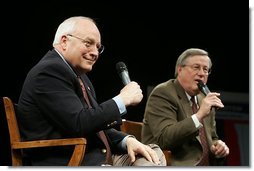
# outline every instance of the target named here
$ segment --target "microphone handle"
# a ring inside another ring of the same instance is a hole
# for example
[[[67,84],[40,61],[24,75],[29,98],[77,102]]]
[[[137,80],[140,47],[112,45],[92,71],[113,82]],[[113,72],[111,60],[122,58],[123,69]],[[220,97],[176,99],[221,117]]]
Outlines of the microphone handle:
[[[129,76],[128,72],[126,71],[124,71],[120,73],[121,75],[122,81],[124,85],[126,85],[131,82]]]

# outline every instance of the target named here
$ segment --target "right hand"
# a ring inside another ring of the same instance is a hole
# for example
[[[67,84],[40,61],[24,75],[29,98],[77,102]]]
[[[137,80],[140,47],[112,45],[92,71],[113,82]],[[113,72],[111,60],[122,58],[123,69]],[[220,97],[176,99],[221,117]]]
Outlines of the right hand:
[[[121,90],[119,95],[120,97],[123,101],[126,106],[133,105],[133,106],[138,104],[139,103],[140,103],[143,98],[143,96],[142,91],[140,87],[136,82],[132,81],[129,83]]]
[[[210,92],[212,93],[208,93],[206,97],[202,100],[201,105],[196,115],[198,118],[200,120],[204,118],[209,115],[210,112],[212,107],[214,107],[223,108],[224,106],[220,99],[218,98],[220,95],[220,93]]]

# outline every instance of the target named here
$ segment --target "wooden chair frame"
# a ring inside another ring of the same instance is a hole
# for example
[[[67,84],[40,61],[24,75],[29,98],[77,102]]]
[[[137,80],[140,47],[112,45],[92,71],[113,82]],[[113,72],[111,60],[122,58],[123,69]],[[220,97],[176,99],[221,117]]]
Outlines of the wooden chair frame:
[[[134,135],[138,141],[139,140],[141,143],[141,134],[143,123],[141,122],[127,120],[123,119],[122,121],[122,125],[120,127],[121,131],[131,135]],[[171,151],[167,150],[163,150],[163,152],[165,156],[167,164],[167,166],[171,166]]]
[[[85,152],[87,142],[85,138],[78,138],[56,139],[49,140],[27,141],[21,141],[20,133],[16,117],[16,115],[13,101],[8,97],[3,97],[4,106],[6,115],[8,128],[9,132],[11,152],[12,162],[12,166],[21,166],[23,165],[22,158],[22,149],[35,148],[45,147],[58,146],[71,146],[69,145],[75,146],[73,153],[69,161],[68,166],[79,166],[81,163],[83,159]]]

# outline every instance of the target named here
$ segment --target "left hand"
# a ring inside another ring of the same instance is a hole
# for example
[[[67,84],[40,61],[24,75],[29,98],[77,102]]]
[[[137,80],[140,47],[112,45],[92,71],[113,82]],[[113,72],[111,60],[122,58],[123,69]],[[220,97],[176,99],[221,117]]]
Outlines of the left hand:
[[[132,137],[128,137],[126,141],[127,148],[128,154],[130,158],[132,163],[136,160],[136,157],[134,157],[138,154],[141,154],[143,156],[149,161],[159,165],[160,163],[159,159],[155,151],[148,146],[143,144],[134,138]]]
[[[217,158],[219,158],[226,157],[229,153],[229,149],[228,147],[223,141],[219,140],[217,141],[216,142],[216,143],[211,146],[211,152],[214,153]]]

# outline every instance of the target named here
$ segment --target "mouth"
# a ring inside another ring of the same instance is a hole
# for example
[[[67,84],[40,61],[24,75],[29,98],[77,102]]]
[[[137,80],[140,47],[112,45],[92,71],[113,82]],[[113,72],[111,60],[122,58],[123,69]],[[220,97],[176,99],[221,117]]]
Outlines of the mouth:
[[[196,83],[197,85],[201,80],[202,82],[204,81],[200,79],[196,79],[194,80]]]
[[[87,56],[83,56],[83,60],[84,59],[90,63],[92,63],[96,62],[97,58],[95,57],[88,58]]]

